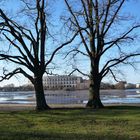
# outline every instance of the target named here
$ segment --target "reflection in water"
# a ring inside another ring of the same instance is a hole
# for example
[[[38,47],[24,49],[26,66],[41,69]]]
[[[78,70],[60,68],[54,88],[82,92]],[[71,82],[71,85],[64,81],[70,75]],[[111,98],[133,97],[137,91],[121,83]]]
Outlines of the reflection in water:
[[[117,99],[112,99],[104,100],[101,102],[108,104],[126,104],[131,103],[132,104],[136,103],[140,103],[140,98],[115,98]]]
[[[10,104],[30,104],[35,103],[34,98],[34,93],[32,92],[0,92],[0,104],[5,104],[3,103]]]
[[[136,93],[140,94],[140,90],[136,90]]]
[[[88,90],[77,90],[75,91],[47,91],[45,92],[46,98],[48,104],[83,104],[87,103],[88,97]],[[139,104],[140,102],[140,90],[132,89],[134,90],[101,90],[101,99],[104,104],[132,104],[136,103]],[[35,99],[34,92],[32,91],[30,92],[0,92],[0,104],[35,104]]]

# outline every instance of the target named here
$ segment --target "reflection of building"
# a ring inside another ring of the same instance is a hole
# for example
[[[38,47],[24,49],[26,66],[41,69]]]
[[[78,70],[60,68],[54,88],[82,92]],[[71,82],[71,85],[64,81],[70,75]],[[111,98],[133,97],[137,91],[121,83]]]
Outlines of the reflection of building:
[[[50,76],[44,77],[43,82],[45,88],[48,89],[56,89],[71,88],[77,88],[77,87],[81,82],[82,84],[83,79],[81,77],[73,76],[61,75],[61,76],[59,75],[57,76]]]
[[[136,83],[136,88],[140,88],[140,83],[138,83],[137,85]]]

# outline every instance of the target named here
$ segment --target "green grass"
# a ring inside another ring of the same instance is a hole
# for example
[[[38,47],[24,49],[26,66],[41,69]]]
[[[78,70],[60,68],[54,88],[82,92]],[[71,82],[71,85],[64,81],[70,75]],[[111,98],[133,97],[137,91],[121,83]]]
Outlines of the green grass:
[[[0,111],[0,140],[95,140],[134,140],[140,140],[140,107],[126,107],[121,106],[117,107],[110,107],[103,109],[99,110],[83,109],[59,109],[51,110],[43,112],[31,111]]]

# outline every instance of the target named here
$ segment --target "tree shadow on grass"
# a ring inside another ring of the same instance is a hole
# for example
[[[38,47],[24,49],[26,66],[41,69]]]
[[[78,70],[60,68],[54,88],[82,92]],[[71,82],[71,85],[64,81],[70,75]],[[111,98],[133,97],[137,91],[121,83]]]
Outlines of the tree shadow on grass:
[[[7,133],[3,133],[0,135],[0,139],[3,140],[129,140],[129,139],[133,140],[132,136],[130,139],[128,136],[114,135],[107,135],[101,136],[103,135],[89,134],[83,134],[67,133],[49,133],[45,132],[47,133],[35,132],[5,132]],[[135,137],[134,140],[138,140],[139,139]]]
[[[120,106],[108,106],[105,108],[110,109],[118,109],[122,110],[126,109],[131,110],[136,110],[140,111],[140,106],[127,106],[124,105]]]

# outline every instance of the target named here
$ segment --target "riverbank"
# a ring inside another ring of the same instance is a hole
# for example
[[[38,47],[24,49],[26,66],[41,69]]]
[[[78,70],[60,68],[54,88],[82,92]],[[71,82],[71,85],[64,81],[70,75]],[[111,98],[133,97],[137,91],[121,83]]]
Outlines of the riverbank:
[[[3,140],[26,140],[24,139],[33,140],[71,140],[127,140],[139,140],[140,136],[139,129],[140,131],[140,107],[132,106],[121,106],[117,107],[115,106],[111,106],[104,109],[97,110],[85,109],[55,109],[42,112],[27,110],[29,111],[0,111],[0,139]]]
[[[35,104],[0,104],[0,111],[16,111],[31,110],[35,110]],[[68,108],[66,109],[72,108],[70,109],[75,108],[75,109],[78,108],[82,108],[80,109],[84,108],[83,109],[85,108],[85,104],[64,104],[66,105],[60,104],[53,104],[49,106],[54,109],[57,108],[59,109],[64,108]],[[128,106],[133,107],[135,106],[140,107],[140,104],[107,104],[103,105],[106,107],[115,106]]]
[[[0,111],[15,111],[28,110],[35,110],[35,105],[31,104],[0,104]]]

